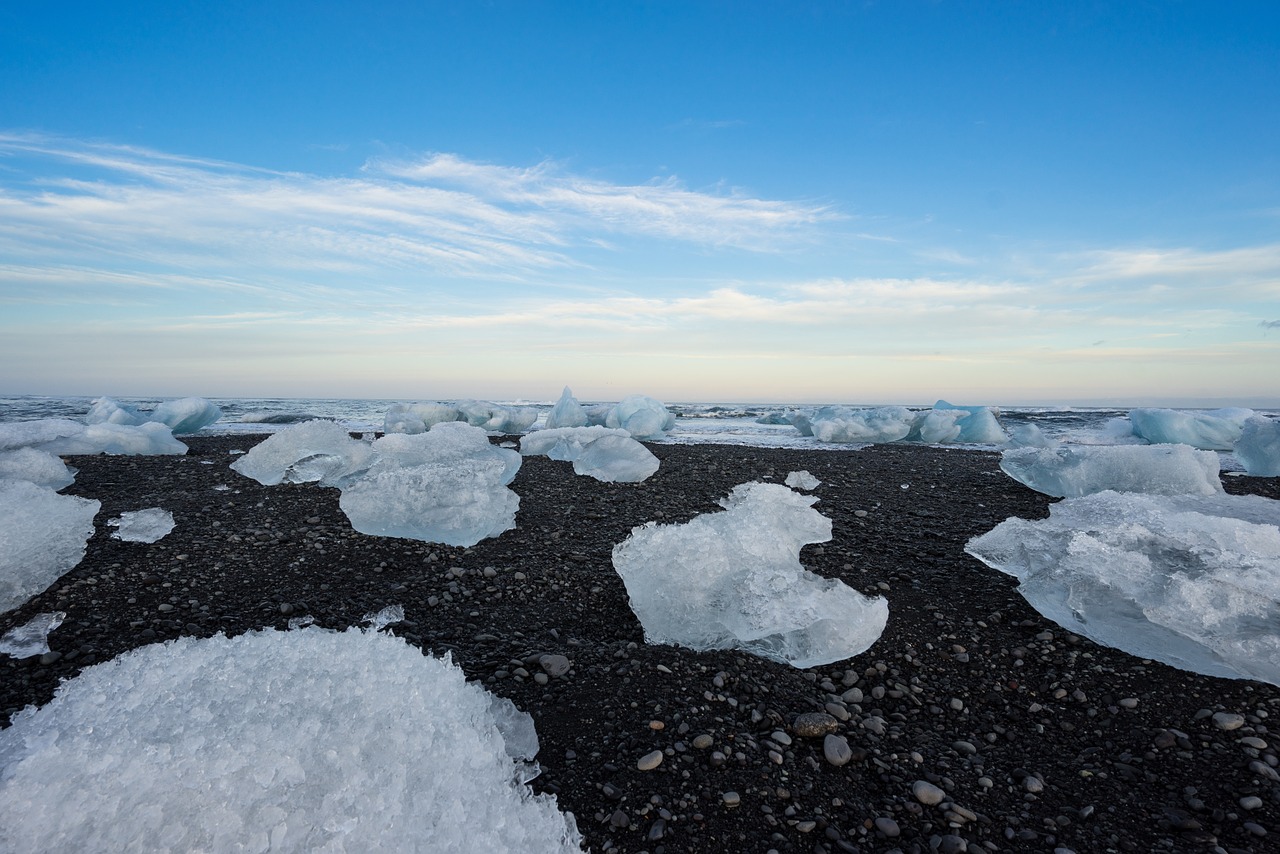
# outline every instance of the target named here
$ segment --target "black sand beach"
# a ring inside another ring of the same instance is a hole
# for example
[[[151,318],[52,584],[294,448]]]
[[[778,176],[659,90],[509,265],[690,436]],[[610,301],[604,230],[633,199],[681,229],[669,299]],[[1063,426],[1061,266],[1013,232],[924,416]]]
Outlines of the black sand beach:
[[[963,553],[965,542],[1011,516],[1043,518],[1051,501],[1001,474],[993,453],[888,445],[854,452],[650,445],[663,467],[643,484],[607,484],[574,475],[569,463],[527,457],[512,487],[522,498],[516,529],[467,549],[358,535],[338,508],[338,491],[310,485],[264,487],[229,470],[231,449],[248,449],[263,436],[191,438],[186,457],[72,457],[78,479],[64,491],[103,502],[85,560],[45,592],[0,619],[0,633],[44,611],[67,611],[45,658],[0,659],[0,717],[49,700],[60,680],[132,648],[185,635],[233,634],[309,616],[323,627],[345,628],[389,604],[403,604],[407,619],[394,632],[435,655],[449,652],[468,675],[533,715],[541,743],[536,789],[555,793],[595,852],[1032,851],[1280,851],[1280,688],[1260,683],[1203,677],[1100,647],[1040,617],[1018,594],[1015,582]],[[890,600],[889,626],[874,647],[852,660],[804,671],[743,654],[647,645],[611,561],[612,547],[645,521],[680,522],[713,510],[734,485],[753,480],[779,481],[801,468],[821,479],[816,508],[834,521],[834,540],[801,553],[807,568]],[[146,506],[172,510],[178,527],[155,545],[113,541],[105,520]],[[824,756],[824,738],[807,736],[796,716],[822,712],[852,750],[842,766]],[[1226,489],[1280,498],[1280,479],[1226,477]],[[549,677],[539,662],[544,654],[566,656],[572,669]],[[655,750],[664,752],[658,767],[641,771],[636,763]]]

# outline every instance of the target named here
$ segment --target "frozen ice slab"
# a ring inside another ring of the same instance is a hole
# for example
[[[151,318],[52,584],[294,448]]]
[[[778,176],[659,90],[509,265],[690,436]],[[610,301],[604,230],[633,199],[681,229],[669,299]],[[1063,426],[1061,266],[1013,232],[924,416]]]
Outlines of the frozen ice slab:
[[[217,421],[222,415],[220,408],[206,399],[191,397],[162,402],[149,415],[149,420],[166,425],[177,435],[194,433],[204,427]]]
[[[157,422],[149,422],[135,426],[103,422],[89,425],[81,425],[78,432],[35,445],[39,449],[58,455],[183,455],[188,451],[187,446],[175,439],[169,427]]]
[[[120,403],[108,397],[101,397],[93,401],[85,417],[85,423],[89,424],[100,423],[110,423],[136,426],[146,422],[149,418],[132,406]]]
[[[915,423],[915,414],[904,407],[890,406],[867,409],[821,408],[808,420],[810,434],[820,441],[828,443],[888,443],[905,439],[911,432]]]
[[[785,485],[794,489],[800,489],[808,491],[812,491],[821,485],[821,481],[806,470],[791,471],[784,480]]]
[[[1069,630],[1137,656],[1212,676],[1255,679],[1280,684],[1280,502],[1255,496],[1162,496],[1103,492],[1052,504],[1049,519],[1032,522],[1013,517],[968,543],[965,550],[993,568],[1019,578],[1021,594],[1041,613]]]
[[[1003,451],[1000,467],[1008,475],[1035,490],[1051,496],[1079,496],[1108,490],[1168,495],[1180,494],[1211,495],[1224,493],[1219,474],[1219,458],[1215,452],[1196,450],[1186,445],[1125,445],[1121,446],[1066,446],[1047,448],[1020,448]]]
[[[467,400],[458,403],[457,407],[462,419],[471,425],[491,433],[510,434],[522,433],[532,427],[539,415],[537,407],[500,405],[486,401]]]
[[[66,616],[65,612],[40,613],[24,624],[7,631],[0,639],[0,654],[6,654],[14,658],[22,659],[44,654],[50,651],[47,640],[50,633],[61,625]]]
[[[81,561],[85,553],[85,544],[94,531],[93,519],[100,508],[100,501],[61,495],[50,489],[24,481],[0,480],[0,613],[13,609],[42,591]]]
[[[373,443],[378,459],[366,473],[344,484],[339,504],[356,530],[362,533],[468,546],[513,528],[520,498],[506,486],[515,476],[522,460],[518,452],[493,446],[483,430],[458,422],[445,422],[420,435],[389,434]]]
[[[310,421],[288,427],[268,437],[232,463],[230,469],[263,484],[318,482],[325,486],[336,486],[366,470],[373,464],[376,455],[369,443],[351,437],[346,428],[329,421]]]
[[[548,413],[545,426],[549,429],[583,427],[588,425],[588,417],[585,410],[573,395],[570,388],[566,386],[557,402]]]
[[[987,406],[957,406],[940,399],[934,404],[933,411],[944,412],[960,412],[964,413],[954,424],[960,429],[955,438],[948,441],[970,444],[1004,444],[1009,438],[997,419],[998,410]]]
[[[660,401],[643,395],[631,395],[616,404],[609,412],[604,423],[607,427],[624,429],[635,439],[659,438],[675,425],[675,417]]]
[[[0,423],[0,452],[26,447],[38,447],[64,438],[76,436],[84,432],[85,424],[67,419],[40,419],[29,421]]]
[[[797,493],[781,485],[754,482],[737,486],[721,504],[726,511],[701,515],[684,524],[660,525],[652,522],[634,529],[628,538],[613,549],[613,565],[626,585],[632,608],[642,622],[647,642],[676,644],[699,650],[737,648],[800,668],[818,666],[851,657],[869,648],[884,630],[889,609],[884,598],[868,598],[837,580],[825,579],[804,569],[798,558],[802,545],[831,540],[831,521],[811,507],[818,498]]]
[[[353,629],[339,633],[312,627],[293,631],[252,631],[235,637],[185,638],[135,649],[63,683],[46,706],[21,712],[0,736],[0,851],[199,851],[366,852],[381,851],[484,852],[568,852],[582,849],[576,822],[547,795],[537,795],[519,781],[529,778],[528,766],[512,760],[487,693],[447,659],[430,658],[391,634]]]
[[[23,480],[55,490],[61,489],[74,482],[74,471],[70,469],[55,455],[31,448],[19,448],[14,450],[0,452],[0,479]]]
[[[118,528],[111,537],[127,542],[152,543],[157,542],[173,530],[175,526],[174,518],[171,512],[158,508],[148,508],[143,510],[123,512],[120,517],[110,519],[107,525]]]
[[[1240,437],[1245,421],[1254,415],[1253,410],[1236,408],[1207,411],[1181,411],[1169,409],[1141,408],[1129,411],[1133,434],[1152,443],[1184,444],[1204,450],[1231,450],[1235,443]]]
[[[614,429],[598,426],[556,428],[536,431],[521,438],[521,453],[526,456],[545,455],[553,459],[573,462],[575,473],[592,477],[603,482],[642,482],[658,470],[660,462],[650,451],[621,428]]]
[[[384,433],[398,433],[417,434],[425,432],[434,424],[459,420],[463,417],[456,407],[444,404],[433,403],[427,404],[416,403],[412,404],[393,404],[384,417]]]
[[[1241,435],[1234,447],[1234,453],[1249,475],[1264,477],[1280,476],[1280,420],[1255,415],[1246,420],[1243,426]]]

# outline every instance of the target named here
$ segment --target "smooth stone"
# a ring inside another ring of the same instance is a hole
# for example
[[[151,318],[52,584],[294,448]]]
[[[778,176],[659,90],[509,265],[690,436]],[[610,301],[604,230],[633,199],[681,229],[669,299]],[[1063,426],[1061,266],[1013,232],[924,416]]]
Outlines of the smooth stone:
[[[552,677],[557,677],[565,675],[569,671],[571,664],[569,660],[566,656],[557,654],[547,654],[539,657],[539,664],[548,675]]]
[[[692,745],[697,749],[704,750],[712,746],[714,742],[713,737],[707,734],[701,734],[692,739]]]
[[[1243,809],[1252,811],[1260,808],[1264,803],[1261,798],[1254,796],[1248,796],[1240,798],[1239,803]]]
[[[852,757],[853,753],[847,741],[843,736],[829,734],[824,737],[823,749],[826,760],[831,764],[838,767],[848,764]]]
[[[952,744],[952,748],[958,753],[962,755],[973,755],[977,753],[977,747],[970,742],[963,740],[958,740]]]
[[[618,809],[610,816],[610,824],[616,828],[625,828],[629,826],[630,822],[629,816],[622,809]]]
[[[968,848],[968,843],[961,837],[953,834],[949,834],[941,837],[938,848],[939,854],[965,854]]]
[[[930,806],[939,804],[945,797],[945,792],[941,789],[933,784],[923,780],[917,780],[912,787],[912,792],[917,801],[925,805]]]
[[[1119,701],[1119,706],[1126,709],[1133,709],[1137,707],[1139,703],[1139,699],[1130,697],[1131,698],[1124,698]]]
[[[1213,713],[1212,720],[1215,726],[1222,731],[1232,731],[1238,729],[1244,725],[1245,721],[1244,717],[1239,714],[1223,712]]]
[[[1028,775],[1023,781],[1025,790],[1030,793],[1041,793],[1044,789],[1044,784],[1042,780],[1032,775]]]
[[[838,728],[838,721],[829,714],[817,712],[798,714],[792,725],[792,730],[796,735],[813,738],[825,736]]]
[[[662,763],[665,754],[660,750],[655,750],[641,757],[637,762],[637,768],[642,771],[647,771],[655,769]]]
[[[900,834],[900,829],[896,821],[887,817],[877,817],[874,821],[875,828],[883,835],[888,838],[897,838]]]
[[[731,807],[735,807],[739,805],[741,801],[740,795],[734,791],[727,791],[722,794],[722,799],[725,805]]]

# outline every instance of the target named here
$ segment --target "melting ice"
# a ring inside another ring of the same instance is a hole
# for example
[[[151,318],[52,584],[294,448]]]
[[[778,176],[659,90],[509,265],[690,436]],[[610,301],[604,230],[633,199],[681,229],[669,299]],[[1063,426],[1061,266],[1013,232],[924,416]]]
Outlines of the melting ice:
[[[58,494],[51,489],[25,481],[0,480],[0,613],[13,609],[42,591],[83,559],[87,540],[94,531],[93,520],[101,506],[99,501]]]

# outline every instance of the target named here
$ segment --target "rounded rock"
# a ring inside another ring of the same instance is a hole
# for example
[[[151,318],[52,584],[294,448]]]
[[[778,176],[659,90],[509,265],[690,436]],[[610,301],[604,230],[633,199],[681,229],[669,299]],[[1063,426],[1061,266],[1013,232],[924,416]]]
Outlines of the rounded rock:
[[[896,821],[891,818],[885,817],[877,817],[874,821],[875,829],[888,838],[897,838],[900,834],[900,829]]]
[[[547,654],[539,657],[539,663],[542,668],[549,676],[554,677],[562,676],[569,671],[571,664],[569,660],[566,656],[557,654]]]
[[[700,750],[704,750],[712,746],[714,742],[713,737],[707,734],[700,734],[693,739],[692,742],[693,747]]]
[[[1239,714],[1223,712],[1213,713],[1212,720],[1215,726],[1222,731],[1232,731],[1238,729],[1244,725],[1245,721],[1244,717]]]
[[[832,765],[838,767],[848,764],[852,757],[853,753],[846,739],[842,736],[829,734],[824,737],[823,750],[825,759]]]
[[[924,805],[931,806],[939,804],[945,797],[945,792],[940,788],[933,784],[923,780],[917,780],[912,787],[912,792],[917,801]]]
[[[727,791],[722,794],[722,799],[725,805],[729,807],[737,807],[741,802],[740,795],[734,791]]]
[[[664,755],[661,750],[655,750],[641,757],[637,762],[637,769],[643,771],[648,771],[656,769],[663,761]]]
[[[799,714],[792,723],[792,731],[798,736],[813,738],[822,737],[835,731],[838,727],[838,722],[834,717],[828,714],[819,712],[812,712]]]

